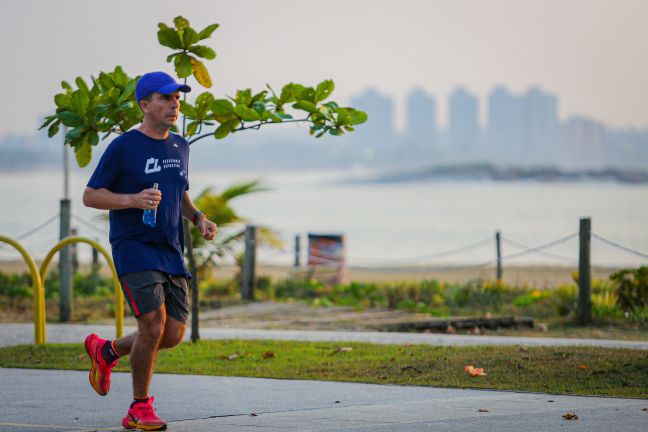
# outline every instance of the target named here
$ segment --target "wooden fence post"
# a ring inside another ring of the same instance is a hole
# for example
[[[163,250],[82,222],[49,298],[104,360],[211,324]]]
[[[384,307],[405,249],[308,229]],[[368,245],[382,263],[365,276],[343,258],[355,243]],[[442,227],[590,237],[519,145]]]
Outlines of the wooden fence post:
[[[247,225],[245,233],[245,249],[241,281],[241,298],[244,300],[254,300],[254,292],[256,281],[255,269],[256,261],[257,229],[257,227],[252,225]]]
[[[300,265],[300,235],[295,235],[294,258],[294,267],[299,269]]]
[[[501,245],[501,238],[500,231],[496,231],[496,252],[497,256],[496,275],[496,280],[501,283],[502,277],[502,268]]]
[[[581,218],[579,234],[580,241],[579,254],[579,293],[578,310],[579,324],[585,326],[591,322],[591,264],[590,260],[591,230],[591,218]]]

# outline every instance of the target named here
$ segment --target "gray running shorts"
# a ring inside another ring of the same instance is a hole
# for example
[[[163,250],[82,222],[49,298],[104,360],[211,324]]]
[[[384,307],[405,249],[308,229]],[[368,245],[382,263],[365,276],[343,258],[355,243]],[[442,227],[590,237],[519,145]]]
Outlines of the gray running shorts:
[[[159,309],[164,303],[167,315],[183,323],[187,321],[189,315],[188,288],[187,280],[184,275],[177,276],[169,275],[159,271],[146,271],[124,274],[120,279],[122,290],[134,316],[138,317],[148,312]]]

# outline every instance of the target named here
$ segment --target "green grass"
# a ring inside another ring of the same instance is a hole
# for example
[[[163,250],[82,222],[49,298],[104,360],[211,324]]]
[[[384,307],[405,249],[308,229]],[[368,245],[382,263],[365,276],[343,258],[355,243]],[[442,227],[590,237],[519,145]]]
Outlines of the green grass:
[[[581,347],[527,347],[512,346],[444,347],[425,345],[388,345],[357,343],[305,342],[252,340],[229,340],[225,341],[201,341],[196,344],[184,343],[173,349],[160,352],[155,373],[171,373],[205,375],[348,381],[369,383],[432,386],[463,388],[482,388],[569,394],[596,395],[648,398],[648,351]],[[90,366],[82,344],[50,344],[45,346],[28,345],[0,348],[0,367],[38,368],[84,370]],[[474,378],[469,376],[464,370],[465,365],[483,366],[488,376]],[[123,359],[116,371],[129,371],[128,360]],[[341,346],[352,347],[352,351],[337,351]]]

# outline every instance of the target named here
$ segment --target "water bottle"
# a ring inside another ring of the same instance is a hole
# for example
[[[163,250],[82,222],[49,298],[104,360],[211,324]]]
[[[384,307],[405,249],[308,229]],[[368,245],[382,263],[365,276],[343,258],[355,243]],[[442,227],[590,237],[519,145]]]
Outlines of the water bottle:
[[[148,226],[153,227],[156,225],[156,209],[147,209],[143,211],[143,223]],[[158,183],[154,183],[153,189],[158,191]]]

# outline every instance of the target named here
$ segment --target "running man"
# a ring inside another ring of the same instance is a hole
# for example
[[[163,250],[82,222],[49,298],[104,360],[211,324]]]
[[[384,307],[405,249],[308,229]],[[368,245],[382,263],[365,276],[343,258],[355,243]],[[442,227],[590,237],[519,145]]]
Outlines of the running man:
[[[136,99],[144,115],[140,126],[121,135],[108,146],[85,189],[83,199],[85,206],[109,211],[110,237],[113,258],[125,297],[137,321],[138,329],[135,333],[110,341],[91,334],[85,339],[85,347],[92,362],[89,378],[91,385],[99,395],[106,395],[110,389],[112,369],[121,356],[130,355],[133,392],[133,400],[121,424],[127,429],[165,430],[167,425],[155,412],[149,390],[158,350],[173,347],[182,341],[189,312],[187,279],[191,277],[185,266],[183,255],[184,243],[182,217],[190,219],[206,240],[213,240],[218,231],[216,224],[208,220],[194,205],[188,193],[188,166],[189,146],[186,140],[170,131],[179,116],[180,92],[190,92],[190,86],[177,83],[172,77],[163,72],[151,72],[142,76],[135,87]],[[156,225],[151,227],[142,222],[143,210],[157,210]],[[159,185],[158,190],[152,189],[155,183]]]

